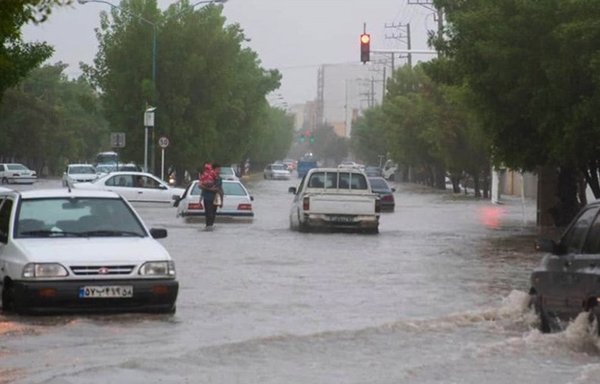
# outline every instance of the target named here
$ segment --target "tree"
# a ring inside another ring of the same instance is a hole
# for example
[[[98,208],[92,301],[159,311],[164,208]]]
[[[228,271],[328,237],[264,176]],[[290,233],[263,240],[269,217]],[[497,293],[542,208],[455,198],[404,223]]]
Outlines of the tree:
[[[51,56],[53,49],[45,43],[24,43],[21,38],[21,27],[28,22],[40,23],[46,20],[54,6],[58,6],[70,4],[72,0],[10,0],[3,1],[0,10],[0,100],[7,89],[14,86],[32,70],[37,67],[45,60]]]
[[[169,136],[170,143],[167,161],[177,166],[180,175],[184,169],[196,170],[203,161],[236,162],[258,148],[269,115],[265,96],[280,85],[280,74],[276,71],[263,69],[255,52],[241,46],[246,38],[238,24],[226,25],[221,6],[210,5],[194,10],[187,1],[178,2],[161,13],[154,0],[123,0],[120,7],[102,15],[98,38],[101,45],[94,62],[95,66],[85,68],[86,73],[101,90],[111,127],[127,132],[129,145],[123,152],[127,158],[138,161],[142,158],[143,142],[142,116],[147,105],[157,106],[155,132]],[[152,86],[151,75],[153,28],[144,19],[157,27],[156,85]]]
[[[7,161],[18,161],[26,163],[40,173],[46,170],[52,174],[61,173],[66,162],[72,161],[83,162],[91,158],[99,149],[102,141],[108,142],[108,133],[101,109],[99,98],[94,92],[92,87],[82,79],[70,80],[62,73],[67,66],[61,62],[36,69],[16,87],[7,90],[3,102],[0,106],[0,128],[3,133],[0,137],[0,155]]]
[[[556,193],[560,202],[555,217],[556,224],[562,226],[570,220],[583,202],[577,200],[577,180],[582,169],[592,183],[598,176],[598,152],[600,111],[597,107],[600,87],[600,50],[596,44],[600,35],[600,26],[597,22],[600,12],[598,1],[575,2],[564,0],[533,1],[510,0],[499,2],[480,0],[469,1],[437,0],[434,5],[445,9],[448,22],[445,32],[446,40],[436,39],[432,41],[443,55],[431,65],[429,73],[437,80],[450,84],[467,86],[474,95],[472,107],[491,141],[494,159],[516,169],[535,170],[541,167],[554,167],[560,174],[559,179],[562,184]],[[592,184],[592,190],[600,196],[600,186]]]

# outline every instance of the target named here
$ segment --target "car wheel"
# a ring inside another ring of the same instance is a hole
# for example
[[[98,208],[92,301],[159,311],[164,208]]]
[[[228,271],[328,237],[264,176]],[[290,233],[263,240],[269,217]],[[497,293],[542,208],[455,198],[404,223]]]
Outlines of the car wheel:
[[[8,184],[8,179],[5,177],[3,177],[2,180],[2,184]]]
[[[539,321],[539,330],[543,333],[551,333],[551,325],[547,314],[542,306],[540,298],[536,295],[534,295],[531,300],[531,302],[534,308],[535,312],[538,317]]]
[[[2,292],[2,312],[7,312],[14,311],[15,309],[14,292],[14,288],[10,282],[6,281],[4,285],[4,288]]]

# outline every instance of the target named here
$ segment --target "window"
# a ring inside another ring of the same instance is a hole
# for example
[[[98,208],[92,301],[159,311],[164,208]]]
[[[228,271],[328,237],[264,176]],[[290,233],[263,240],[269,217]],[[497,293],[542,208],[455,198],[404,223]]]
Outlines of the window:
[[[8,237],[10,224],[11,214],[13,203],[11,199],[5,199],[0,207],[0,241],[4,243],[8,242]]]
[[[579,253],[583,247],[583,243],[594,218],[598,211],[599,207],[594,207],[584,211],[583,213],[579,215],[575,222],[564,236],[561,242],[566,247],[567,253]]]

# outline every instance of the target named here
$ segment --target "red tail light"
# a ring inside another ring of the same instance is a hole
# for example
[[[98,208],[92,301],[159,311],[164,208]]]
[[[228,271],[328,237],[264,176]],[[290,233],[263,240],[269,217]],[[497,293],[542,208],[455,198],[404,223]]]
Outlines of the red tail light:
[[[394,200],[393,195],[386,195],[382,197],[383,202],[384,201],[388,201],[389,202]]]
[[[307,211],[310,210],[310,198],[308,197],[304,197],[303,200],[303,210]]]
[[[203,208],[203,206],[201,202],[193,203],[189,202],[191,203],[188,203],[188,209],[191,210],[202,210]]]
[[[252,204],[246,203],[240,203],[237,208],[237,210],[252,211]]]

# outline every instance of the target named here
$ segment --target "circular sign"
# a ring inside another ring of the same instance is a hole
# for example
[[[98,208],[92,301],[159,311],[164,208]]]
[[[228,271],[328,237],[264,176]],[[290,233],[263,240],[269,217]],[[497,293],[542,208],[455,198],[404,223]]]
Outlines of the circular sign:
[[[158,141],[158,145],[162,148],[164,148],[168,147],[169,143],[169,139],[167,137],[163,136],[161,137],[160,137]]]

